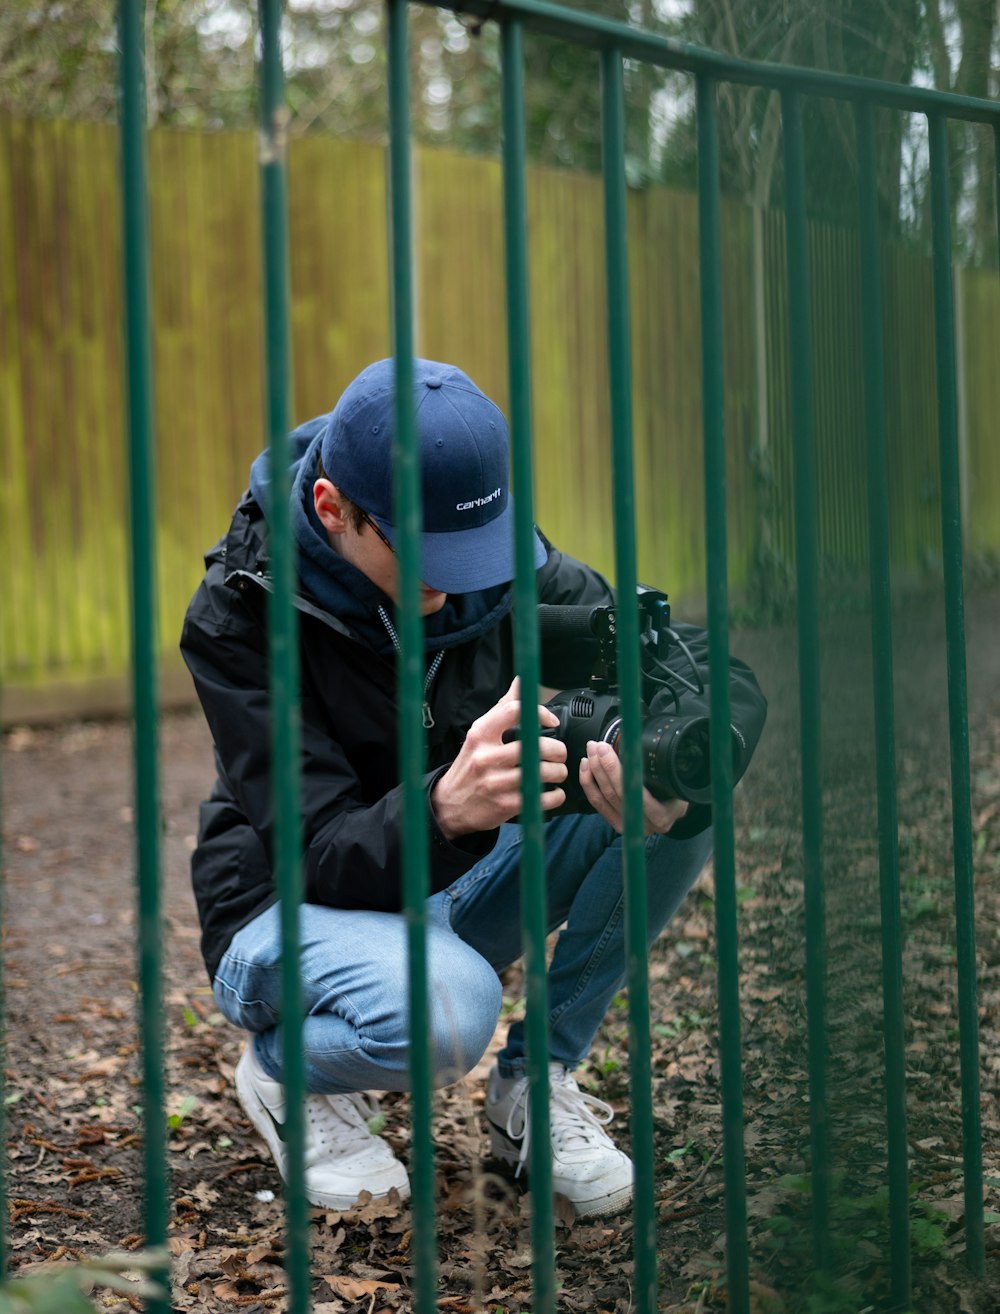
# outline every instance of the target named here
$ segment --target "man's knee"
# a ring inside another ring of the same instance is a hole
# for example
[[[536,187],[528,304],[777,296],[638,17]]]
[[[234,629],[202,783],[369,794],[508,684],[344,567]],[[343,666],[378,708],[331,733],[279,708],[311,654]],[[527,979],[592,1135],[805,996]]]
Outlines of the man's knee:
[[[443,1086],[459,1079],[472,1069],[483,1055],[494,1035],[502,1004],[502,990],[498,976],[486,961],[470,949],[467,955],[449,960],[447,975],[443,973],[432,976],[429,988],[429,1031],[431,1062],[435,1085]]]

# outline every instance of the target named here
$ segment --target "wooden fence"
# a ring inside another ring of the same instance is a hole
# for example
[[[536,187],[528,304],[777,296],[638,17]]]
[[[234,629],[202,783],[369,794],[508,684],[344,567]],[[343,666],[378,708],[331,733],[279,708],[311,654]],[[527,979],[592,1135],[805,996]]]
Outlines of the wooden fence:
[[[58,703],[58,690],[82,688],[82,709],[127,670],[128,628],[117,133],[101,124],[0,120],[0,668],[8,721]],[[180,618],[201,574],[201,554],[222,532],[262,442],[260,242],[255,136],[156,129],[150,143],[155,388],[158,455],[159,625],[166,677],[173,672]],[[537,515],[554,541],[611,571],[613,561],[600,179],[537,168],[529,176]],[[696,609],[704,579],[697,236],[694,196],[653,188],[629,195],[639,573]],[[308,136],[292,142],[289,167],[295,414],[300,420],[329,409],[357,369],[390,351],[384,152],[379,146]],[[777,589],[794,562],[782,217],[731,202],[723,213],[730,574],[737,597],[757,578]],[[420,354],[458,363],[504,406],[507,376],[499,162],[426,149],[416,151],[418,338]],[[818,225],[811,230],[821,548],[829,573],[859,572],[867,545],[856,238]],[[885,288],[894,564],[909,573],[933,566],[940,540],[930,265],[921,255],[886,247]],[[1000,287],[995,276],[965,271],[957,277],[967,543],[973,553],[1000,553],[1000,457],[990,426],[1000,407]]]

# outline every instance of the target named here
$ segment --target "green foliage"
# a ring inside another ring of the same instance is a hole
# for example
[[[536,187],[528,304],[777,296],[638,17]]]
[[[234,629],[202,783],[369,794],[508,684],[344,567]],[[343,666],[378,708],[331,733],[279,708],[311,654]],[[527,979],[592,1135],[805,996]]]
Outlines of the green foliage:
[[[812,1176],[807,1173],[787,1173],[777,1181],[789,1194],[787,1206],[764,1221],[765,1247],[808,1275],[806,1314],[857,1314],[858,1308],[870,1302],[858,1264],[859,1245],[871,1253],[887,1255],[890,1244],[890,1201],[887,1184],[868,1194],[852,1194],[842,1173],[834,1173],[830,1182],[829,1223],[830,1273],[813,1272],[812,1229],[807,1210],[812,1200]],[[932,1200],[920,1200],[920,1183],[912,1183],[909,1189],[909,1234],[914,1257],[926,1260],[940,1257],[947,1243],[946,1227],[950,1217]]]
[[[78,1263],[54,1266],[51,1271],[38,1273],[26,1278],[14,1278],[0,1282],[0,1314],[94,1314],[95,1307],[87,1293],[94,1287],[107,1288],[128,1296],[148,1299],[165,1297],[166,1291],[157,1276],[168,1265],[168,1257],[164,1251],[149,1250],[139,1253],[111,1253],[103,1257]],[[130,1271],[145,1275],[137,1279],[126,1276]]]
[[[820,9],[806,0],[690,0],[682,6],[659,6],[647,0],[574,0],[589,12],[746,59],[792,64],[906,84],[916,81],[984,98],[994,95],[998,26],[994,6],[978,0],[903,0],[874,6],[866,0],[832,0]],[[221,0],[151,0],[147,5],[147,92],[149,120],[186,127],[243,128],[256,126],[254,8]],[[116,111],[116,7],[113,0],[10,0],[0,8],[0,113],[114,119]],[[295,131],[318,129],[340,135],[383,137],[386,127],[384,12],[377,0],[298,0],[284,12],[286,93]],[[476,152],[497,152],[501,135],[498,29],[428,5],[410,10],[412,122],[416,138]],[[600,168],[600,79],[595,51],[528,33],[524,47],[528,155],[541,163],[590,170]],[[626,175],[634,188],[656,181],[693,186],[696,168],[695,117],[690,75],[626,61]],[[718,100],[723,188],[765,204],[781,204],[783,193],[779,96],[766,89],[728,83]],[[857,166],[853,110],[845,100],[813,99],[804,120],[810,204],[816,214],[855,221]],[[926,235],[928,215],[923,124],[897,112],[879,116],[877,143],[883,220],[891,227]],[[995,208],[991,137],[988,129],[955,123],[951,135],[955,213],[972,213],[955,234],[979,260],[995,262]]]
[[[858,1293],[846,1285],[823,1273],[818,1272],[812,1275],[811,1282],[813,1289],[807,1297],[806,1304],[807,1314],[857,1314],[858,1307]]]
[[[696,1009],[690,1009],[679,1014],[669,1022],[655,1024],[653,1028],[657,1035],[671,1039],[702,1028],[709,1022],[709,1018]]]

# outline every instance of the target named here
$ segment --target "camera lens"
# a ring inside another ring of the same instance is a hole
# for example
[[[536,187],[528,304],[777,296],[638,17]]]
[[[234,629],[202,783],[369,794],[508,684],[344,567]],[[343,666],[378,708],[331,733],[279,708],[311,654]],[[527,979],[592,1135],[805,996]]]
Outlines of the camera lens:
[[[651,791],[659,798],[679,798],[698,803],[709,802],[711,793],[711,763],[708,717],[673,717],[658,715],[645,721],[643,735],[644,759],[644,777]]]
[[[701,790],[710,786],[710,748],[707,722],[698,722],[682,731],[676,744],[673,760],[674,770],[678,779],[685,788],[691,790]]]

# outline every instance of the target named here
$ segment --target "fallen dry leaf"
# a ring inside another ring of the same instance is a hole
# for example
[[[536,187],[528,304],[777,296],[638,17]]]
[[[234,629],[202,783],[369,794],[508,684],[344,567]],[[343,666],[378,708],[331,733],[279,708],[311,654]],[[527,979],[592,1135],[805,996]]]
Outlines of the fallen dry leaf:
[[[397,1282],[374,1280],[363,1280],[335,1275],[323,1275],[323,1279],[334,1293],[347,1300],[356,1301],[372,1294],[381,1289],[392,1290],[398,1290],[401,1285]]]

